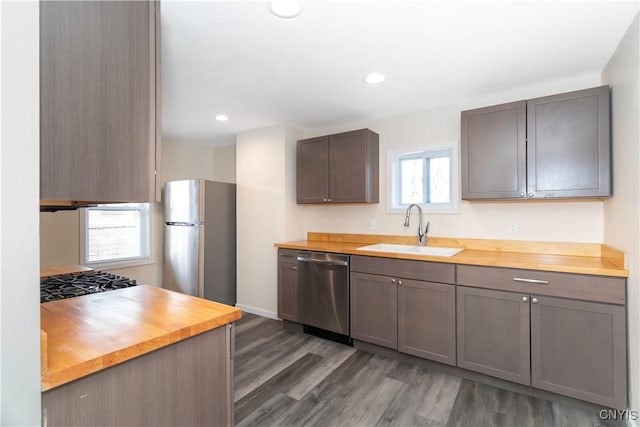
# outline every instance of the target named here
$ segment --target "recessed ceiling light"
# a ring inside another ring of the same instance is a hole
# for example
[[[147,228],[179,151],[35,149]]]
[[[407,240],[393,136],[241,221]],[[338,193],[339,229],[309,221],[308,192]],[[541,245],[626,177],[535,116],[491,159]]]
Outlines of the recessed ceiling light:
[[[297,16],[302,13],[302,6],[299,0],[271,0],[268,5],[270,12],[279,17],[284,18],[292,18]]]
[[[370,73],[365,77],[364,81],[369,84],[378,84],[384,81],[385,80],[385,76],[379,73]]]
[[[215,119],[219,121],[228,121],[229,119],[230,118],[226,115],[222,114],[219,114],[215,116]]]

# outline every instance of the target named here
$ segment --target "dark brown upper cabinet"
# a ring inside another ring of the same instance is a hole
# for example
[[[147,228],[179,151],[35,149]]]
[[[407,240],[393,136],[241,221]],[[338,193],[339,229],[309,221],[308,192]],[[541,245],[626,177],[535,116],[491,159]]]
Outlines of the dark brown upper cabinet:
[[[507,198],[518,198],[526,192],[526,100],[507,104],[466,111],[462,112],[462,199]]]
[[[379,135],[368,129],[353,131],[301,140],[297,141],[297,204],[338,203],[379,203]]]
[[[535,99],[527,101],[527,185],[528,197],[558,198],[569,197],[605,197],[611,195],[611,178],[610,109],[609,86],[595,88]]]
[[[159,74],[160,32],[159,2],[119,2],[103,1],[71,2],[40,2],[40,205],[56,205],[56,201],[107,202],[146,202],[159,200],[160,185],[156,182],[160,148]]]
[[[495,106],[465,111],[461,115],[462,175],[462,198],[466,200],[483,199],[508,199],[606,197],[611,195],[611,159],[609,86],[594,88]]]

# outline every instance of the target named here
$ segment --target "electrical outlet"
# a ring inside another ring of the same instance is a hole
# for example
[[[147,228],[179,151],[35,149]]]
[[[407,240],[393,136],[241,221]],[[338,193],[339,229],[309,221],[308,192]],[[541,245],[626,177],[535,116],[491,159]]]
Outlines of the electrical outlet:
[[[509,234],[517,234],[518,232],[518,223],[515,221],[511,221],[508,226],[508,230],[507,230]]]
[[[371,218],[367,220],[367,224],[366,225],[367,231],[372,231],[376,229],[376,222],[375,218]]]

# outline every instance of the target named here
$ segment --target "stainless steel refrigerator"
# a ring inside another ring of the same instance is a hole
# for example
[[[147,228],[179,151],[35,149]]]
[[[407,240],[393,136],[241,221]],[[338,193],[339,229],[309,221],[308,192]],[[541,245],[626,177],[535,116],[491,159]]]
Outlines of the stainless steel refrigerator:
[[[164,189],[165,230],[163,280],[165,288],[230,305],[236,305],[236,185],[199,179],[167,182]]]

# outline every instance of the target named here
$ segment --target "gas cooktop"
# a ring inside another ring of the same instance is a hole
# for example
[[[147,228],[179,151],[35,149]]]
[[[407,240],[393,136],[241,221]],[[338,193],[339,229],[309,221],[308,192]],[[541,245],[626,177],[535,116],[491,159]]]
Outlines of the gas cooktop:
[[[137,285],[136,280],[101,271],[93,271],[60,276],[53,276],[45,278],[41,280],[41,303],[80,296],[95,293],[103,292],[116,289],[125,288]]]

